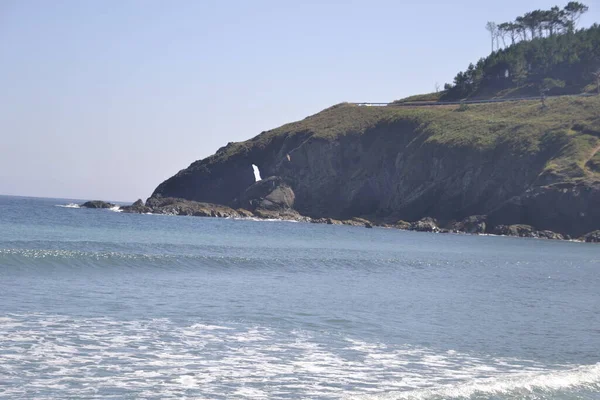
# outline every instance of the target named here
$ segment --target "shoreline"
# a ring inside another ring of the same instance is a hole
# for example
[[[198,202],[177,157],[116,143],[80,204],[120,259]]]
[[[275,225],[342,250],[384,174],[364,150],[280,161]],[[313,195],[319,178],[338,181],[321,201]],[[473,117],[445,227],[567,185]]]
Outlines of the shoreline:
[[[460,221],[450,221],[442,223],[432,217],[425,217],[417,221],[410,222],[399,220],[394,223],[387,223],[382,219],[376,220],[371,218],[355,217],[344,220],[340,220],[326,217],[316,218],[305,216],[292,209],[256,209],[252,211],[240,208],[236,209],[225,206],[209,203],[204,203],[172,198],[163,198],[159,199],[149,199],[145,204],[141,199],[130,205],[121,206],[103,201],[89,201],[75,207],[71,204],[58,206],[70,208],[107,209],[111,211],[136,214],[207,217],[243,220],[278,222],[296,222],[332,225],[340,225],[369,228],[377,227],[387,229],[445,234],[467,234],[481,236],[502,236],[589,243],[600,243],[600,231],[594,231],[576,238],[563,234],[547,230],[539,230],[532,226],[523,224],[497,225],[489,226],[486,215],[477,215],[468,217]]]

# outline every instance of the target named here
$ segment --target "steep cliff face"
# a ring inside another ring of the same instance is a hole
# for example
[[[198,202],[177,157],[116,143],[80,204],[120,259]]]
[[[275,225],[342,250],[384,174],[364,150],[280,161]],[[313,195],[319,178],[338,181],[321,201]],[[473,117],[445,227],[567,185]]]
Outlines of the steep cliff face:
[[[564,98],[551,101],[547,110],[541,110],[537,103],[507,103],[475,106],[461,113],[454,107],[418,108],[336,106],[306,119],[262,134],[246,142],[229,144],[210,157],[194,163],[160,185],[151,197],[178,197],[192,200],[233,205],[255,181],[251,165],[258,165],[263,176],[276,176],[291,188],[295,197],[294,208],[302,214],[314,217],[349,218],[355,216],[368,216],[385,220],[416,220],[428,215],[443,220],[459,220],[470,215],[488,214],[495,224],[526,223],[541,228],[577,235],[600,228],[600,215],[597,210],[600,178],[595,164],[600,143],[600,98],[574,99]]]

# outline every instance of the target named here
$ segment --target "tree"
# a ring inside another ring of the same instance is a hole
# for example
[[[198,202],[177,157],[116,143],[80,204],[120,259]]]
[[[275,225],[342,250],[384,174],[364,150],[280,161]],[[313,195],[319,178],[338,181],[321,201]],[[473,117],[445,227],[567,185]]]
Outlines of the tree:
[[[526,40],[528,39],[527,34],[526,25],[524,17],[520,16],[521,17],[517,17],[515,22],[516,28],[517,33],[520,35],[522,40]]]
[[[532,12],[527,12],[522,18],[522,24],[523,22],[525,28],[528,29],[531,33],[531,39],[533,40],[536,36],[537,29],[538,27],[538,23],[536,19],[538,17]]]
[[[487,29],[490,33],[491,39],[491,51],[493,54],[494,50],[494,42],[496,38],[497,27],[496,23],[492,22],[487,22],[486,27],[486,31]]]
[[[564,24],[565,12],[558,7],[559,6],[554,6],[549,10],[547,15],[548,19],[547,21],[549,33],[550,36],[554,36]]]
[[[527,18],[521,16],[514,21],[500,24],[489,24],[497,35],[491,36],[493,49],[490,55],[457,74],[452,85],[444,85],[444,92],[440,94],[442,101],[456,100],[478,96],[488,96],[508,90],[518,89],[518,93],[525,95],[538,95],[540,89],[550,90],[549,85],[541,86],[541,82],[546,78],[551,78],[565,82],[563,93],[578,93],[592,82],[597,86],[592,91],[600,91],[600,83],[597,76],[591,73],[600,67],[600,24],[594,24],[588,28],[569,32],[571,20],[566,17],[566,12],[557,7],[551,9],[528,13]],[[513,41],[512,45],[501,50],[502,42],[511,43],[506,37]],[[500,46],[495,42],[498,38],[502,39]]]
[[[564,8],[564,13],[567,23],[567,27],[570,33],[575,30],[577,23],[581,16],[589,10],[589,7],[581,3],[574,1],[570,1]]]
[[[550,10],[545,10],[541,11],[541,22],[539,27],[540,37],[544,37],[544,31],[546,34],[546,36],[551,36],[550,32],[552,31],[551,27],[552,23],[552,11]]]
[[[503,47],[507,47],[506,46],[505,38],[509,32],[509,24],[507,23],[502,23],[497,26],[497,37],[501,38],[503,43]],[[513,43],[514,45],[514,40]]]
[[[532,27],[533,30],[537,31],[538,38],[544,37],[543,36],[543,32],[545,23],[546,15],[545,11],[539,10],[532,11],[530,14],[531,21]]]
[[[517,36],[519,27],[518,24],[511,22],[507,22],[509,23],[504,23],[499,26],[499,28],[509,36],[511,40],[511,44],[514,45],[516,41]]]

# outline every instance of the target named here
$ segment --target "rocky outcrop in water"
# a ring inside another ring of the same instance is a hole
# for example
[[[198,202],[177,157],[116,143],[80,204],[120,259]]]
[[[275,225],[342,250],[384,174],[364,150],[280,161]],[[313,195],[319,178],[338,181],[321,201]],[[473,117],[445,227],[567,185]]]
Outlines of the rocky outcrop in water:
[[[121,209],[123,212],[130,213],[137,213],[142,214],[151,213],[152,211],[151,207],[147,207],[141,199],[139,199],[131,205],[127,206],[122,206]]]
[[[438,223],[434,218],[428,217],[424,217],[426,218],[421,219],[410,224],[409,230],[420,232],[439,232],[440,230]]]
[[[600,243],[600,230],[599,230],[588,233],[579,239],[581,240],[590,243]]]
[[[108,209],[116,207],[116,205],[108,202],[96,200],[92,200],[94,201],[88,201],[80,205],[80,207],[84,208],[99,209]]]
[[[487,216],[483,215],[474,215],[466,218],[459,222],[452,223],[449,228],[451,231],[465,233],[478,234],[482,234],[486,232],[487,226]]]
[[[176,198],[164,198],[149,198],[145,204],[139,200],[129,206],[122,206],[121,211],[126,213],[174,215],[189,216],[227,218],[248,218],[279,219],[299,221],[307,221],[311,219],[302,216],[295,210],[287,208],[269,210],[257,208],[252,211],[246,209],[240,208],[235,209],[231,207],[211,203],[199,202]]]
[[[151,198],[146,202],[146,206],[155,214],[178,215],[192,216],[209,217],[236,218],[240,218],[245,216],[243,212],[238,211],[229,207],[215,204],[191,201],[183,199],[171,198]]]
[[[497,235],[560,240],[571,238],[548,230],[536,230],[533,226],[520,224],[512,225],[498,225],[489,231],[485,231],[485,223],[487,216],[478,215],[469,217],[459,222],[453,222],[445,227],[441,227],[438,221],[430,217],[426,217],[412,223],[400,220],[393,224],[389,224],[382,222],[376,223],[367,219],[355,217],[348,220],[338,220],[330,218],[311,218],[300,214],[295,210],[289,207],[290,203],[282,200],[290,198],[286,195],[282,195],[281,202],[277,202],[278,206],[268,203],[257,203],[270,206],[265,208],[256,208],[252,211],[241,208],[234,209],[230,207],[210,203],[198,202],[175,198],[149,198],[145,204],[141,199],[128,206],[121,206],[120,211],[126,213],[171,215],[226,218],[251,218],[284,220],[332,225],[344,225],[371,228],[375,226],[420,232],[441,233],[469,233],[473,234],[492,233]],[[267,196],[282,186],[270,182],[279,180],[268,181],[254,189],[253,193],[267,193]],[[577,240],[593,243],[600,243],[600,229],[581,237]],[[100,201],[92,201],[87,208],[105,209],[116,207],[111,203]],[[266,186],[274,190],[263,190]],[[263,198],[257,196],[254,200]]]
[[[497,235],[512,236],[534,238],[539,238],[559,240],[563,240],[565,236],[551,231],[545,230],[540,231],[529,225],[518,224],[516,225],[500,225],[495,227],[492,233]]]

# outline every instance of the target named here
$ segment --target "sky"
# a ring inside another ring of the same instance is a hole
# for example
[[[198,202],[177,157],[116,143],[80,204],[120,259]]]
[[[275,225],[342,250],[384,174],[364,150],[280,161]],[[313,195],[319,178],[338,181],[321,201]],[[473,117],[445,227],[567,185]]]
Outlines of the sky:
[[[436,83],[452,82],[456,73],[490,52],[490,40],[484,24],[488,21],[505,22],[536,8],[549,9],[556,1],[528,0],[483,1],[315,0],[296,1],[278,0],[173,0],[0,0],[0,194],[29,196],[126,201],[148,198],[157,185],[194,161],[210,155],[230,141],[242,141],[288,122],[299,120],[340,102],[388,102],[411,95],[435,91]],[[587,0],[590,11],[581,20],[580,27],[600,21],[600,0]]]

